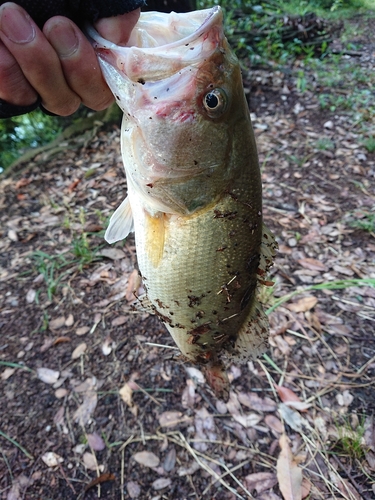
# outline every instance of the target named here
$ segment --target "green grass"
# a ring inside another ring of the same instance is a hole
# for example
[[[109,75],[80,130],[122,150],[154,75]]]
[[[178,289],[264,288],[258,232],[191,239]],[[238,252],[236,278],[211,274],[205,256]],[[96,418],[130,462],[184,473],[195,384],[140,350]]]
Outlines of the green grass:
[[[375,135],[364,140],[363,141],[362,143],[369,153],[374,153],[375,151]]]
[[[365,419],[363,416],[356,427],[351,425],[348,419],[345,419],[343,425],[336,424],[338,439],[332,448],[332,452],[339,455],[348,457],[352,459],[361,460],[365,455],[365,448],[363,439],[365,432]]]
[[[324,151],[331,150],[335,148],[335,144],[331,139],[322,137],[324,138],[321,138],[316,141],[316,149],[318,149],[320,151]]]
[[[350,226],[357,229],[363,230],[370,233],[375,233],[375,211],[369,212],[365,211],[361,211],[353,214],[349,223]]]
[[[375,288],[375,278],[360,278],[356,279],[348,279],[332,281],[309,286],[296,290],[276,299],[271,307],[266,310],[266,314],[268,315],[278,308],[281,305],[298,295],[308,292],[322,290],[332,290],[345,289],[350,287],[365,286],[371,286]]]

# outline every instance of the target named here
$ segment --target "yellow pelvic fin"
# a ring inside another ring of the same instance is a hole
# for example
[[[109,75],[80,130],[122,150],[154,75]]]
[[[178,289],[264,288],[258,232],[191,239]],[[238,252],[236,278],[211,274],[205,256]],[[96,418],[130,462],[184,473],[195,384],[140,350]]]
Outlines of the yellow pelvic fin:
[[[158,267],[159,264],[163,255],[165,238],[165,213],[159,212],[153,216],[147,213],[146,214],[146,251],[150,261],[154,267]]]

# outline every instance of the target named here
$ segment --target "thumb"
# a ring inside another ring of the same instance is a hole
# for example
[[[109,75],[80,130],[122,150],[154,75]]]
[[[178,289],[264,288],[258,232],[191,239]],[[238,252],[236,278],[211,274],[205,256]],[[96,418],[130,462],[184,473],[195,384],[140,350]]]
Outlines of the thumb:
[[[97,30],[102,37],[118,45],[126,45],[130,37],[132,31],[140,16],[140,9],[137,9],[127,13],[113,17],[103,18],[97,21],[94,25]]]

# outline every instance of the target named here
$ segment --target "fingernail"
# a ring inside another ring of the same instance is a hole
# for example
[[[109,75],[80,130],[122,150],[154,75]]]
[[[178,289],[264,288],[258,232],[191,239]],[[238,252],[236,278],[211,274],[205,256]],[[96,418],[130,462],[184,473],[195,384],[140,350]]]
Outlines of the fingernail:
[[[70,24],[66,23],[58,23],[53,27],[49,33],[49,40],[61,58],[69,57],[75,53],[78,48],[79,42],[78,38],[73,28]]]
[[[32,23],[30,16],[17,8],[7,6],[2,9],[1,15],[0,26],[1,31],[14,43],[25,44],[31,42],[35,37],[35,29]]]

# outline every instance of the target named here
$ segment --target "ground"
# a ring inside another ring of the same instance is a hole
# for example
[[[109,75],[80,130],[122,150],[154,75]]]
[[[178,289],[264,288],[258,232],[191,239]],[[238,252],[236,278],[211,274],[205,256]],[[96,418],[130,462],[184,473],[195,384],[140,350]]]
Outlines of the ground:
[[[110,247],[103,241],[103,230],[112,211],[125,196],[126,188],[119,148],[119,127],[97,128],[89,134],[70,141],[58,152],[47,152],[0,179],[0,416],[0,498],[9,500],[28,499],[211,499],[257,498],[262,500],[297,499],[370,499],[375,497],[375,429],[374,425],[375,321],[375,167],[374,88],[375,44],[371,42],[371,21],[359,18],[348,21],[344,35],[331,46],[336,53],[323,60],[298,61],[284,71],[273,69],[244,70],[244,79],[255,130],[263,176],[265,221],[277,237],[279,252],[269,279],[277,284],[262,296],[271,324],[270,348],[261,360],[230,368],[232,390],[228,404],[215,399],[200,370],[180,360],[169,335],[157,318],[133,310],[133,290],[137,277],[134,238]]]

